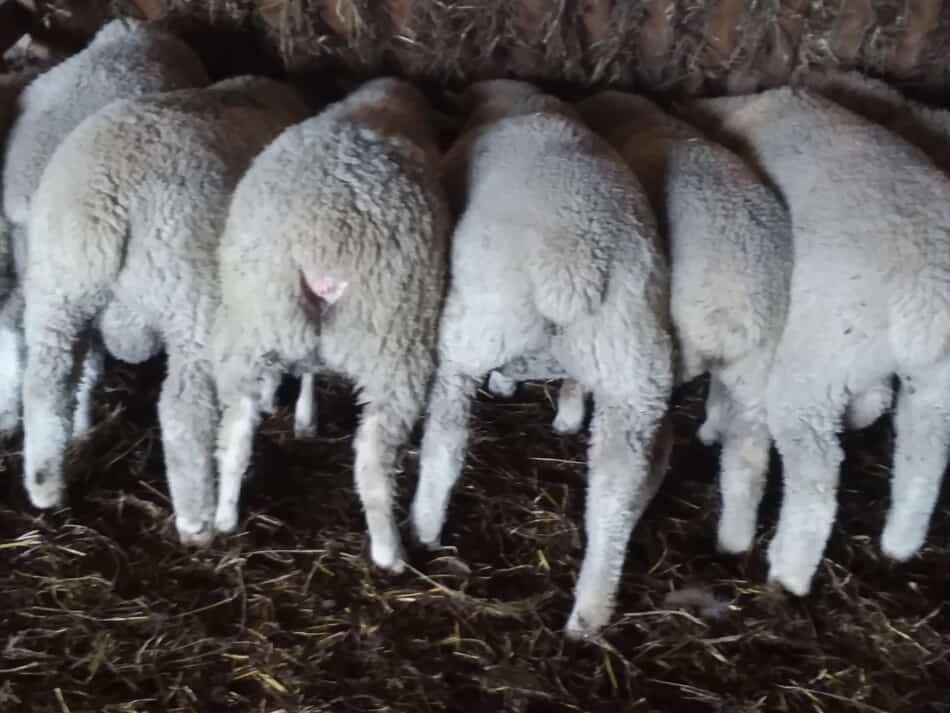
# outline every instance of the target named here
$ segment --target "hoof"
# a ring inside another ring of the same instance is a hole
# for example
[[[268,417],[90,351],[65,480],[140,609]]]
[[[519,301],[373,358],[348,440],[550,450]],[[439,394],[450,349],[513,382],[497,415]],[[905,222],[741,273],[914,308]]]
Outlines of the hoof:
[[[881,540],[881,550],[885,556],[898,562],[906,562],[916,555],[922,547],[926,538],[926,531],[922,534],[901,532],[897,532],[895,528],[885,527]]]
[[[798,542],[786,542],[776,533],[769,546],[767,558],[769,564],[768,583],[772,586],[778,586],[794,596],[803,597],[809,595],[813,577],[821,560],[820,556],[812,565],[802,559],[807,553],[799,552]]]
[[[213,528],[207,523],[197,524],[199,525],[177,521],[176,526],[180,543],[185,546],[203,548],[207,547],[212,543],[215,533]]]
[[[414,525],[413,530],[414,540],[419,546],[429,551],[434,551],[439,550],[442,546],[441,542],[440,531],[433,531],[433,528],[426,528],[422,529]]]
[[[564,630],[565,637],[572,641],[589,641],[598,637],[610,618],[610,612],[597,610],[584,613],[580,613],[576,608],[571,614]]]
[[[721,554],[734,555],[739,555],[747,553],[752,547],[754,541],[755,527],[750,528],[735,528],[721,527],[717,536],[717,549]]]
[[[62,507],[66,502],[65,484],[61,475],[54,476],[45,469],[39,469],[36,473],[26,478],[26,487],[30,502],[36,508],[45,510]]]
[[[374,546],[371,551],[373,561],[378,567],[391,574],[398,575],[403,573],[406,569],[405,556],[401,547],[394,547],[378,548]]]
[[[235,511],[221,512],[216,514],[214,525],[214,532],[223,535],[229,535],[236,532],[238,524],[238,517]]]
[[[295,423],[294,428],[294,435],[295,439],[302,439],[300,440],[316,438],[317,430],[315,426],[311,424]]]
[[[784,571],[775,565],[771,565],[768,576],[768,585],[775,587],[780,587],[788,593],[798,597],[806,597],[810,592],[813,572],[792,572]]]
[[[441,546],[440,539],[443,524],[441,518],[432,513],[428,513],[414,507],[411,513],[412,531],[415,542],[429,550],[433,550],[437,549]]]

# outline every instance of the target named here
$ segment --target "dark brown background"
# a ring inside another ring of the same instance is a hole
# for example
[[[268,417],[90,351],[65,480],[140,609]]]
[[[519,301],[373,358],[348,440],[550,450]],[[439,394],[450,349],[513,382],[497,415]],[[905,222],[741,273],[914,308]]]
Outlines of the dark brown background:
[[[612,85],[688,93],[739,92],[784,83],[800,71],[817,67],[855,67],[898,83],[933,90],[945,89],[950,73],[946,50],[950,47],[950,8],[941,0],[785,0],[704,2],[700,0],[448,0],[92,0],[20,0],[37,8],[39,15],[55,27],[90,33],[107,15],[122,14],[180,18],[236,34],[210,36],[215,52],[248,62],[248,52],[272,55],[293,71],[339,66],[356,75],[392,72],[438,83],[454,83],[493,76],[514,76],[575,86]]]

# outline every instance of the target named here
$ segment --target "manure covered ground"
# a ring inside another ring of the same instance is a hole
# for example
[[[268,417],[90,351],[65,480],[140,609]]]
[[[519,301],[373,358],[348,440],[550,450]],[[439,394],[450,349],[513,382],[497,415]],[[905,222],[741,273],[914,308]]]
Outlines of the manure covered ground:
[[[264,423],[256,441],[253,480],[246,485],[241,533],[201,552],[178,547],[172,527],[155,412],[163,366],[157,361],[138,369],[111,363],[99,404],[100,426],[71,456],[71,508],[47,515],[30,510],[22,489],[20,439],[5,442],[0,481],[0,711],[65,713],[200,712],[514,711],[528,713],[580,711],[945,713],[950,710],[950,509],[943,496],[924,554],[901,566],[883,559],[877,543],[887,505],[892,428],[889,420],[845,439],[848,457],[840,491],[841,513],[812,595],[803,601],[770,591],[764,584],[766,544],[775,524],[779,473],[775,458],[757,548],[746,559],[716,555],[717,456],[692,437],[702,415],[703,384],[684,392],[676,407],[677,442],[668,479],[633,535],[616,616],[601,643],[571,644],[561,636],[582,551],[585,436],[556,437],[552,431],[554,385],[527,385],[508,401],[481,394],[474,415],[470,457],[450,511],[442,552],[413,552],[407,573],[389,577],[370,566],[364,524],[352,483],[352,436],[357,414],[349,387],[335,383],[320,384],[320,436],[310,441],[292,440],[292,383],[285,391],[282,411]],[[418,430],[399,479],[403,520],[416,481]]]

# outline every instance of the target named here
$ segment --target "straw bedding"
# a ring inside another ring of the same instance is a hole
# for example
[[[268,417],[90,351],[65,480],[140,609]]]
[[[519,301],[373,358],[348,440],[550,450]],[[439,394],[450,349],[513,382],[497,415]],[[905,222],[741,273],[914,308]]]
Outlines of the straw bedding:
[[[950,6],[942,2],[907,2],[903,0],[724,0],[717,2],[698,0],[310,0],[33,0],[48,23],[88,34],[109,15],[126,14],[172,19],[193,26],[213,27],[219,36],[213,42],[230,43],[230,56],[269,54],[293,72],[333,66],[359,75],[391,72],[444,84],[502,75],[581,86],[610,85],[689,93],[744,91],[783,83],[805,69],[853,66],[900,83],[932,89],[946,87],[950,71],[944,55],[950,39]]]
[[[112,363],[99,414],[102,424],[72,455],[72,508],[39,516],[28,508],[21,488],[18,443],[6,443],[0,499],[0,711],[95,713],[185,711],[587,711],[944,713],[950,709],[950,611],[945,604],[950,585],[950,512],[943,498],[923,555],[900,567],[881,558],[876,542],[886,507],[892,429],[888,422],[846,438],[848,459],[840,495],[842,510],[812,597],[799,601],[764,587],[764,545],[776,521],[778,473],[773,471],[757,549],[744,560],[716,555],[714,542],[717,511],[716,453],[691,438],[701,415],[702,384],[679,395],[676,408],[677,442],[667,483],[634,533],[616,618],[600,643],[571,645],[561,635],[581,554],[585,437],[555,437],[550,430],[553,389],[542,384],[526,386],[509,402],[482,394],[475,410],[472,448],[461,487],[453,503],[442,552],[412,552],[410,570],[401,577],[386,576],[369,565],[364,525],[352,484],[352,435],[357,414],[347,385],[331,383],[321,387],[322,431],[312,442],[291,439],[293,383],[283,396],[284,409],[265,423],[256,440],[253,482],[248,486],[242,534],[202,553],[181,549],[171,525],[155,411],[163,364],[157,361],[138,370]],[[414,444],[399,480],[403,513],[411,495],[417,463]]]
[[[292,440],[292,383],[282,396],[283,409],[259,430],[241,534],[200,552],[180,548],[173,532],[155,410],[164,364],[159,359],[137,369],[112,362],[98,406],[99,427],[70,455],[71,508],[41,515],[29,508],[22,488],[20,440],[6,441],[0,461],[0,711],[67,713],[197,712],[584,711],[946,713],[950,710],[950,510],[943,496],[922,555],[900,566],[883,559],[876,544],[886,510],[892,435],[890,420],[845,439],[847,459],[840,492],[841,511],[812,595],[800,601],[766,588],[764,553],[777,516],[779,465],[775,459],[756,550],[744,559],[715,554],[717,452],[692,438],[702,415],[703,384],[684,390],[676,400],[677,443],[668,480],[634,533],[616,618],[599,643],[571,645],[561,635],[582,550],[585,436],[557,437],[551,430],[553,387],[527,385],[509,402],[482,393],[474,413],[470,455],[439,552],[412,552],[409,572],[396,578],[370,566],[364,524],[352,483],[352,436],[357,414],[346,384],[322,383],[320,435],[309,442]],[[137,12],[164,18],[211,42],[201,50],[218,73],[338,70],[354,78],[391,70],[444,87],[482,76],[525,75],[579,93],[592,84],[628,84],[691,93],[741,90],[786,80],[805,67],[854,64],[922,88],[941,89],[948,73],[940,49],[947,46],[950,18],[925,3],[810,2],[694,3],[669,0],[624,3],[475,0],[469,3],[288,0],[213,0],[209,3],[137,0],[137,7],[103,0],[39,5],[65,31],[87,36],[109,14]],[[403,515],[415,483],[417,432],[399,480]]]

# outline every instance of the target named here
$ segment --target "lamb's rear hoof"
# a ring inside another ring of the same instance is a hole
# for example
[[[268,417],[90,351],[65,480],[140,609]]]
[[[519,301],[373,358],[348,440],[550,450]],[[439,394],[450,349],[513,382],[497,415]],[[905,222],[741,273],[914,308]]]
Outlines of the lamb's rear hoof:
[[[811,587],[811,582],[812,576],[809,574],[782,572],[773,565],[770,569],[768,577],[768,585],[775,587],[779,587],[790,594],[799,597],[804,597],[809,595]]]
[[[44,510],[58,508],[64,506],[66,502],[65,484],[62,477],[56,477],[45,469],[38,469],[35,474],[26,477],[26,488],[30,502],[34,507]]]
[[[751,549],[754,539],[754,527],[750,530],[747,528],[720,528],[717,538],[717,549],[720,554],[736,556],[745,554]]]
[[[442,526],[442,521],[440,517],[425,507],[420,507],[417,502],[413,507],[411,513],[412,535],[416,543],[425,549],[432,550],[438,549],[441,545],[440,541]]]
[[[413,532],[413,543],[425,551],[431,552],[439,550],[442,546],[441,541],[440,531],[431,532],[432,528],[421,528],[414,524],[412,532]]]
[[[229,512],[220,512],[216,514],[214,525],[214,533],[221,535],[230,535],[237,531],[238,521],[238,517],[236,512],[231,511]]]
[[[178,521],[176,527],[180,543],[184,546],[191,547],[205,548],[211,545],[216,531],[211,527],[210,523],[195,524]]]
[[[811,566],[806,563],[807,557],[797,552],[797,542],[786,542],[778,531],[770,543],[767,556],[769,567],[767,580],[769,585],[773,587],[779,587],[790,594],[800,597],[806,597],[810,592],[813,577],[818,566],[818,562]]]
[[[443,546],[439,537],[434,540],[428,541],[423,541],[416,537],[416,542],[420,547],[429,552],[433,552],[441,550]]]
[[[394,575],[402,574],[406,570],[405,555],[401,547],[376,548],[375,546],[371,548],[371,553],[373,561],[378,567]]]
[[[590,641],[599,637],[610,616],[610,612],[594,611],[581,615],[576,608],[571,614],[564,630],[565,637],[572,641]]]
[[[294,428],[294,439],[303,440],[315,438],[317,434],[317,430],[315,426],[311,424],[299,424],[295,423]]]
[[[917,554],[923,546],[926,539],[926,528],[921,532],[899,532],[897,528],[891,527],[885,527],[881,540],[881,550],[885,556],[898,562],[906,562]]]

